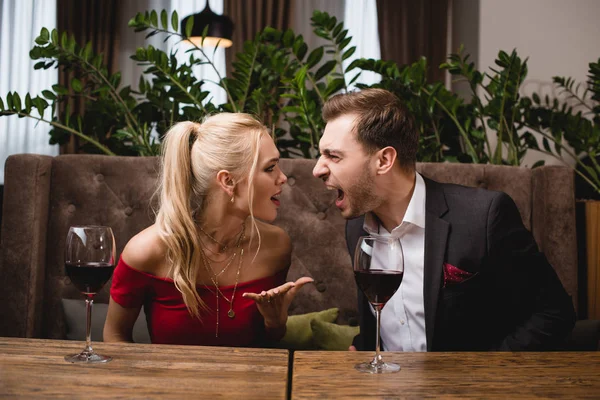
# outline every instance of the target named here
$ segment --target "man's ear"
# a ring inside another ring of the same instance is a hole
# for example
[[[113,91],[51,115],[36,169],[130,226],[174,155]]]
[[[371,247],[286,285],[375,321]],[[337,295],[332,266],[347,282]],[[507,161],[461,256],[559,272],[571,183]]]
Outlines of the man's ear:
[[[393,147],[389,146],[379,150],[376,154],[376,167],[377,165],[376,171],[378,175],[382,175],[387,173],[393,166],[397,157],[397,152]]]
[[[221,170],[216,174],[216,179],[218,184],[224,191],[230,197],[234,196],[235,182],[230,172],[226,170]]]

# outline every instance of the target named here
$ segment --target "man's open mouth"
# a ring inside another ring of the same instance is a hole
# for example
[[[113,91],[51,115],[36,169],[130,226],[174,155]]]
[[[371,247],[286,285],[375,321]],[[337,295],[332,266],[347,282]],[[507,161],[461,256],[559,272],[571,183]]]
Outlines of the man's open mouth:
[[[341,189],[337,189],[337,193],[338,195],[335,203],[338,208],[342,206],[341,205],[345,197],[345,193]]]

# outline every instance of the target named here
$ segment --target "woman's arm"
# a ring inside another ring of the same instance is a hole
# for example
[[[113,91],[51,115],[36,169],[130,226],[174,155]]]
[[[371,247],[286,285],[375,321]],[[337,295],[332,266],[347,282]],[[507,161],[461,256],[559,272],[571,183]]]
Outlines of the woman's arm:
[[[126,308],[121,306],[111,298],[109,302],[108,311],[103,333],[105,342],[133,342],[133,327],[138,317],[141,307]]]
[[[165,263],[165,247],[160,239],[154,226],[151,226],[133,237],[126,245],[113,275],[111,293],[106,321],[104,327],[104,340],[116,342],[133,342],[132,334],[134,325],[138,317],[142,305],[146,299],[149,275],[162,276]]]

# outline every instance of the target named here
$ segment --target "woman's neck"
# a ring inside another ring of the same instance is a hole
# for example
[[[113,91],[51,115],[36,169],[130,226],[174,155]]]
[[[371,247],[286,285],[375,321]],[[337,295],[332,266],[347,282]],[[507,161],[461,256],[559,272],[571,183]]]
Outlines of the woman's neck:
[[[218,202],[209,202],[196,217],[196,220],[200,231],[212,241],[225,246],[234,245],[240,235],[245,223],[247,216],[243,216],[237,211],[232,208],[229,202],[219,204]]]

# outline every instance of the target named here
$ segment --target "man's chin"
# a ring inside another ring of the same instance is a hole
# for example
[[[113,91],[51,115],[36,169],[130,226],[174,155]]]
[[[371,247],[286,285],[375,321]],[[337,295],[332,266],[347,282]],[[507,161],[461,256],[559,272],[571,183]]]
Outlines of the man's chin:
[[[347,209],[340,210],[341,214],[344,219],[349,220],[354,219],[362,215],[353,210],[349,208],[345,208]]]

